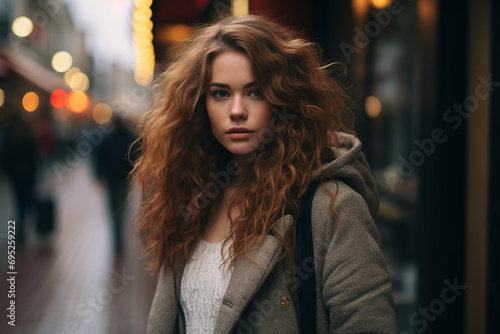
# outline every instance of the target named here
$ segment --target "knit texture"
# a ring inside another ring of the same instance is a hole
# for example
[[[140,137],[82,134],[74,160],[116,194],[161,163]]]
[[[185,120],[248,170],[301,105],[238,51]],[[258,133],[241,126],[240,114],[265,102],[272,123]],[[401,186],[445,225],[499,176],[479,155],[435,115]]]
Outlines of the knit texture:
[[[216,243],[211,243],[201,240],[196,247],[191,259],[185,267],[181,285],[180,301],[184,312],[186,323],[186,334],[192,334],[213,333],[217,317],[231,274],[231,271],[227,272],[226,267],[221,265],[223,262],[221,252],[223,241]],[[224,248],[225,251],[230,247],[230,242]]]

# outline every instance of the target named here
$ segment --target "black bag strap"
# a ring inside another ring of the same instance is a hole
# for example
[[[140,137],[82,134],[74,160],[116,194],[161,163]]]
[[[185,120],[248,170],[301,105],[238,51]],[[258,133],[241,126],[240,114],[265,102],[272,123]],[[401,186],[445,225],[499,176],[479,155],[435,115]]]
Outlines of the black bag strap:
[[[299,321],[300,333],[316,333],[316,280],[314,260],[313,238],[311,216],[313,198],[320,181],[313,181],[309,186],[306,192],[302,197],[300,203],[299,216],[296,225],[296,268],[300,268],[306,278],[301,278],[296,274],[298,289],[299,311]],[[313,267],[312,272],[302,270],[307,262],[307,269]]]

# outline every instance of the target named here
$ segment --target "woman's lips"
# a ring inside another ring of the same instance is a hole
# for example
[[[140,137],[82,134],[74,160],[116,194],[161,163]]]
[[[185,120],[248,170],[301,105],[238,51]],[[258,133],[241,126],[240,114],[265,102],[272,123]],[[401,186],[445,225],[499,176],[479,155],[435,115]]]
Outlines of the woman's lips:
[[[231,133],[228,133],[228,136],[230,139],[241,140],[250,138],[253,134],[253,132],[244,132],[240,133],[235,132]]]
[[[227,130],[228,137],[231,139],[238,140],[242,140],[250,138],[254,133],[254,131],[244,128],[231,128],[228,132]]]

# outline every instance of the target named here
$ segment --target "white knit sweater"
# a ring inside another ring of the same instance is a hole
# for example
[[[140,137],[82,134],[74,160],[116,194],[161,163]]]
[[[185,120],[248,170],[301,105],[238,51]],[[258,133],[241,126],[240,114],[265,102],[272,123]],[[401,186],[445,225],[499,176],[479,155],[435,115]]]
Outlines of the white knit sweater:
[[[231,275],[230,271],[226,274],[226,267],[220,266],[222,263],[221,250],[223,242],[215,243],[208,243],[202,239],[197,245],[191,259],[186,265],[181,282],[180,297],[181,306],[185,315],[186,325],[186,333],[189,334],[213,333],[217,316]],[[225,253],[229,249],[230,241],[224,248]]]

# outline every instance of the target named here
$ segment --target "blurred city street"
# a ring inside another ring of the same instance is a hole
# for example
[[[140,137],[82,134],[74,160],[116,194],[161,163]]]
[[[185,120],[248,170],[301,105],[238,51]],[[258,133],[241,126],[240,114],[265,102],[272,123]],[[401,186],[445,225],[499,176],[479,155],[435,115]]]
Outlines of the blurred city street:
[[[53,187],[56,206],[56,225],[54,234],[46,240],[35,236],[32,215],[27,218],[27,241],[24,247],[16,249],[16,266],[17,276],[15,292],[16,326],[11,328],[5,320],[1,323],[0,332],[17,333],[38,333],[42,334],[79,333],[144,333],[156,281],[145,271],[145,261],[140,259],[139,241],[132,231],[131,220],[135,210],[131,206],[127,209],[124,230],[125,248],[121,254],[115,255],[112,245],[111,218],[104,186],[93,176],[89,160],[85,162],[66,175],[62,183],[56,180]],[[4,223],[15,217],[10,184],[4,177],[0,182],[1,219]],[[7,224],[2,223],[0,233],[1,249],[7,249]],[[1,257],[1,271],[7,272],[7,257]],[[0,288],[3,293],[8,291],[7,281],[3,279]],[[8,307],[6,298],[2,298],[2,306],[4,310]],[[133,202],[137,197],[135,193],[128,201]]]
[[[140,156],[140,119],[150,110],[161,113],[170,110],[156,107],[173,101],[159,85],[179,43],[188,39],[198,27],[228,16],[259,15],[283,25],[316,44],[323,66],[348,95],[349,118],[372,173],[380,203],[375,223],[382,239],[381,247],[389,269],[398,328],[401,334],[431,333],[500,334],[500,256],[500,175],[500,141],[499,122],[500,96],[500,1],[490,0],[323,0],[309,1],[263,0],[0,0],[0,271],[1,333],[70,334],[145,333],[157,278],[147,271],[147,259],[141,257],[141,243],[132,225],[141,194],[138,188],[129,193],[129,179],[134,160]],[[463,294],[443,301],[444,281],[467,286]],[[207,63],[184,75],[189,78],[203,68],[209,78],[214,54],[207,47]],[[204,97],[188,105],[206,109]],[[278,106],[296,108],[295,103],[281,99]],[[161,159],[176,159],[176,155],[159,155]],[[271,73],[265,82],[278,82]]]

